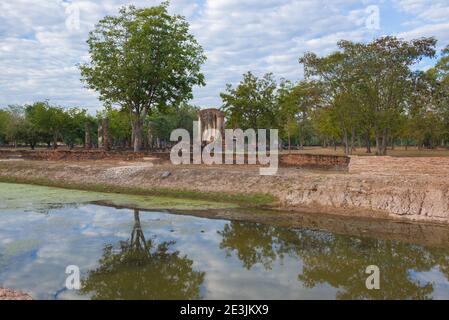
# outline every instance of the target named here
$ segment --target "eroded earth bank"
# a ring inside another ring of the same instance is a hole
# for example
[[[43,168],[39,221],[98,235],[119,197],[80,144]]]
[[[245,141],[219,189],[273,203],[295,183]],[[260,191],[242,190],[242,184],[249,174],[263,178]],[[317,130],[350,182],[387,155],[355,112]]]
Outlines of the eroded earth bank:
[[[294,211],[313,212],[368,217],[375,217],[419,221],[449,223],[449,158],[440,158],[351,157],[348,172],[322,171],[293,168],[281,168],[276,176],[261,176],[257,167],[243,166],[196,166],[192,165],[176,166],[148,161],[56,161],[0,160],[0,182],[15,182],[100,191],[109,191],[126,193],[153,194],[210,199],[239,202],[242,206],[265,206]]]

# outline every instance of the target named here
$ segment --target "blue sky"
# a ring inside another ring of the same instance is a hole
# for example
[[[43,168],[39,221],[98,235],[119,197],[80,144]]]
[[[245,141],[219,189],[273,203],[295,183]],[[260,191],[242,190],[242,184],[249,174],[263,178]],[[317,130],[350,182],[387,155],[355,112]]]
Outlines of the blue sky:
[[[207,83],[205,87],[195,88],[193,103],[201,107],[216,107],[222,105],[218,94],[223,91],[226,83],[237,84],[243,73],[250,70],[259,75],[272,71],[278,79],[282,77],[295,81],[302,78],[302,69],[297,60],[305,51],[313,51],[321,55],[329,53],[336,49],[336,42],[341,39],[357,41],[368,41],[380,35],[396,35],[405,39],[427,36],[436,36],[439,48],[449,45],[449,0],[379,0],[375,1],[333,0],[172,0],[170,10],[185,16],[191,25],[191,30],[205,50],[208,59],[203,68]],[[17,0],[0,2],[0,106],[29,103],[38,100],[49,99],[51,103],[67,106],[79,106],[88,108],[92,114],[101,106],[96,93],[85,89],[79,79],[78,64],[88,60],[86,41],[89,31],[100,18],[108,14],[115,14],[121,6],[131,3],[141,7],[159,4],[154,0],[121,1],[117,0],[102,1],[66,0]],[[420,68],[428,68],[434,61],[426,60],[421,63]],[[376,16],[375,10],[379,10],[379,21]]]

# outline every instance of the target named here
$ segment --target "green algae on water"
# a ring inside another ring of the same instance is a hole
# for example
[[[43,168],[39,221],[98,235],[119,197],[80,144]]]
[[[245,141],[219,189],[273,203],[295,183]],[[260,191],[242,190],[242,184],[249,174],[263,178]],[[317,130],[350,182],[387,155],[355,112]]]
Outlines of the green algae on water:
[[[166,209],[189,210],[199,210],[218,209],[235,208],[236,205],[220,202],[154,196],[129,195],[112,193],[106,193],[76,190],[71,190],[59,188],[9,183],[0,183],[0,210],[10,210],[14,211],[23,209],[28,210],[41,211],[45,212],[53,208],[64,205],[97,202],[107,205],[122,207],[145,209]]]

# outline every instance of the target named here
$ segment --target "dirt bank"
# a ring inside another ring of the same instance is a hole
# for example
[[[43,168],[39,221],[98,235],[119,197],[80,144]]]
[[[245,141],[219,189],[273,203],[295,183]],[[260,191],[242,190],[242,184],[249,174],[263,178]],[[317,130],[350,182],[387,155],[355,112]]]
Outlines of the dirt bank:
[[[317,171],[289,168],[281,168],[277,176],[260,176],[258,167],[218,166],[201,167],[193,166],[154,165],[148,162],[92,161],[76,162],[24,161],[0,161],[0,181],[26,182],[47,185],[92,189],[100,191],[143,192],[160,194],[166,192],[170,195],[205,197],[228,200],[237,199],[250,205],[253,198],[257,204],[264,204],[281,209],[369,217],[379,217],[406,220],[449,223],[449,158],[401,158],[353,157],[348,172]]]

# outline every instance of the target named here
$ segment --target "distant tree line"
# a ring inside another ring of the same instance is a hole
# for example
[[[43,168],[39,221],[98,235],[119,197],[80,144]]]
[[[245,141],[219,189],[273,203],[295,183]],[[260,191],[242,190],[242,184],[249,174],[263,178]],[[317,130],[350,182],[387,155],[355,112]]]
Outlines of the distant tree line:
[[[49,148],[51,147],[55,149],[58,147],[58,143],[61,142],[72,148],[76,145],[84,143],[84,129],[87,122],[95,123],[95,119],[87,114],[86,109],[75,108],[65,109],[61,107],[51,105],[46,101],[23,106],[17,105],[11,105],[6,108],[0,110],[0,144],[7,144],[16,147],[20,144],[29,145],[33,150],[37,144],[44,144]]]
[[[96,116],[89,115],[86,109],[76,108],[65,108],[52,105],[47,101],[22,106],[18,105],[12,105],[0,109],[0,146],[28,146],[32,149],[39,145],[55,149],[62,144],[71,149],[78,145],[84,147],[86,124],[90,128],[92,141],[96,145],[99,120],[106,118],[109,123],[109,138],[111,147],[121,149],[132,148],[132,137],[131,122],[129,118],[129,113],[123,110],[107,107],[97,112]],[[197,119],[198,108],[187,104],[176,107],[172,106],[159,110],[154,110],[143,120],[143,130],[145,139],[141,140],[141,149],[161,148],[170,144],[170,134],[173,129],[184,128],[192,132],[193,121]]]
[[[228,84],[221,96],[223,102],[222,109],[227,113],[228,127],[253,128],[278,128],[287,148],[297,145],[301,149],[304,145],[343,146],[346,154],[350,154],[358,147],[366,147],[366,152],[372,153],[372,145],[378,155],[386,155],[388,145],[392,147],[399,144],[405,146],[414,145],[420,148],[432,148],[449,145],[449,45],[438,55],[436,64],[426,71],[418,70],[416,65],[424,59],[434,58],[437,54],[436,49],[436,40],[432,38],[423,38],[410,41],[405,41],[388,35],[365,44],[341,40],[338,44],[339,50],[324,57],[319,57],[313,53],[307,53],[298,60],[304,67],[305,79],[296,83],[287,80],[275,81],[272,74],[267,74],[260,78],[249,72],[244,75],[242,80],[235,88]]]

